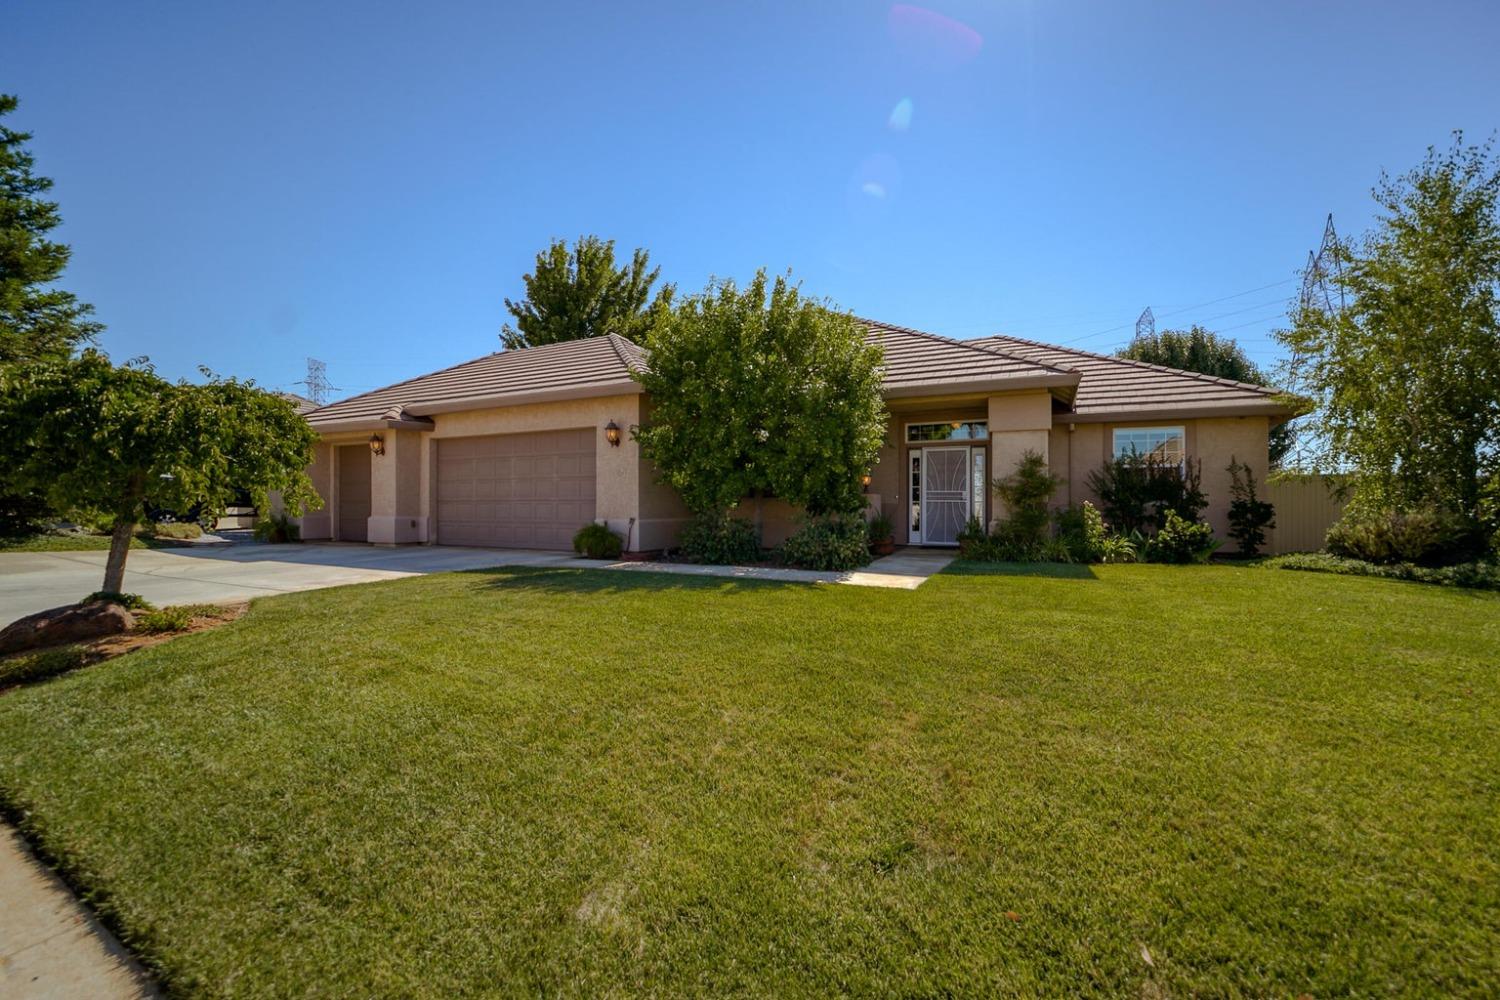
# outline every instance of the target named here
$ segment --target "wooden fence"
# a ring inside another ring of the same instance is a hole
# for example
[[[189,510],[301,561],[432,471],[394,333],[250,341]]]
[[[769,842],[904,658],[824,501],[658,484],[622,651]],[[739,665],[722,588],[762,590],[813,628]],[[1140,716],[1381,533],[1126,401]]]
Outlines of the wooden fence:
[[[1335,496],[1332,479],[1316,474],[1290,474],[1272,479],[1265,484],[1265,497],[1275,508],[1276,527],[1268,532],[1267,547],[1272,554],[1321,550],[1327,530],[1341,515],[1346,502]]]

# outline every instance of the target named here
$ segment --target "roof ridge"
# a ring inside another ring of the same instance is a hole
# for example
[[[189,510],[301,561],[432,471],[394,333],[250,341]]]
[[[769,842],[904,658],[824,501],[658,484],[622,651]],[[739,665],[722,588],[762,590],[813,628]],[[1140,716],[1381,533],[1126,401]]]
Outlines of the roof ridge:
[[[974,339],[975,344],[987,340],[1002,340],[1129,365],[1140,368],[1182,376],[1232,387],[1248,389],[1271,395],[1279,395],[1282,391],[1274,387],[1255,384],[1187,370],[1065,346],[1017,337],[1006,334],[993,334]]]
[[[857,315],[852,318],[866,326],[892,330],[944,343],[967,348],[982,353],[999,355],[1021,363],[1043,368],[1062,374],[1079,374],[1076,370],[1058,366],[1013,354],[999,349],[980,346],[972,341],[961,340],[929,332],[868,319]]]
[[[610,332],[605,335],[619,360],[626,368],[628,373],[632,373],[638,370],[637,366],[627,354],[622,345],[626,343],[640,352],[644,358],[646,354],[645,348],[614,332]]]

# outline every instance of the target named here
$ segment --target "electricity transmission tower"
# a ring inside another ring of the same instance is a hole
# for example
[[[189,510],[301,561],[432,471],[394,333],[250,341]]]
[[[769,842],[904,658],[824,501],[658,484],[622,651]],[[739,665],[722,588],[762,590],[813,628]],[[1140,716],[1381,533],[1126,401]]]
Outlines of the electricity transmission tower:
[[[305,379],[298,383],[306,388],[309,397],[312,401],[320,406],[326,404],[329,394],[335,389],[329,383],[326,376],[326,363],[318,359],[307,358],[307,373]]]
[[[1151,308],[1147,307],[1140,315],[1135,323],[1135,338],[1154,337],[1155,333],[1155,319]]]
[[[1342,283],[1337,280],[1341,275],[1341,264],[1339,259],[1338,240],[1331,212],[1327,218],[1321,243],[1316,253],[1310,251],[1298,303],[1302,309],[1316,309],[1330,313],[1341,311],[1345,305]],[[1336,296],[1338,300],[1336,308],[1333,301]]]

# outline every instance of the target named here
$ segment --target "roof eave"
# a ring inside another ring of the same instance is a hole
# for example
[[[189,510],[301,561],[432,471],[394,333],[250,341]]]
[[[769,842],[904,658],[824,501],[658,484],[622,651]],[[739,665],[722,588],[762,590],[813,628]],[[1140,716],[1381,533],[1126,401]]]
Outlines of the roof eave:
[[[1295,415],[1295,411],[1274,400],[1268,399],[1262,401],[1252,400],[1177,406],[1117,408],[1058,414],[1055,423],[1116,423],[1128,421],[1190,419],[1243,416],[1259,416],[1285,419]]]
[[[313,429],[322,434],[362,431],[397,430],[422,431],[431,431],[434,427],[433,421],[423,418],[407,416],[400,418],[368,417],[350,417],[307,421]]]
[[[1047,374],[969,379],[932,380],[882,388],[883,398],[892,399],[922,396],[935,396],[986,393],[998,393],[1036,388],[1063,390],[1069,398],[1076,389],[1080,376],[1075,373]]]

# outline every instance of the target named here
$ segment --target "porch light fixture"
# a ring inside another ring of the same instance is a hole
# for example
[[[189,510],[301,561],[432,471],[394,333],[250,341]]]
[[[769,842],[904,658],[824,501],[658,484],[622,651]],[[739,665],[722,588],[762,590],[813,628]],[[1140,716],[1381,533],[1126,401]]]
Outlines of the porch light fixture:
[[[370,436],[369,441],[369,446],[373,455],[379,456],[385,454],[384,438],[377,433]]]
[[[871,474],[867,473],[862,476],[861,482],[863,490],[868,492],[872,482],[872,478]]]
[[[621,429],[612,418],[605,426],[604,431],[605,438],[611,446],[618,447],[621,440]]]

